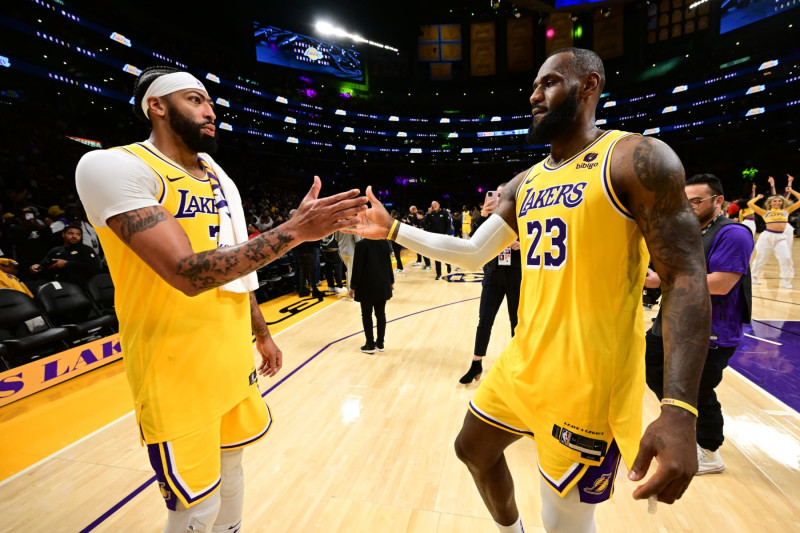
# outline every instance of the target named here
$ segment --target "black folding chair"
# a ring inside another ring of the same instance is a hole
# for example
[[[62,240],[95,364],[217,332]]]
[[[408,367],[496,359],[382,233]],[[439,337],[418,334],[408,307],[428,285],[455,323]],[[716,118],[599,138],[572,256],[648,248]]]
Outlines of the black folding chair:
[[[73,339],[82,340],[90,337],[101,336],[115,332],[117,324],[116,315],[98,315],[87,295],[80,287],[74,284],[63,282],[51,282],[39,288],[36,298],[54,325],[66,328],[71,334]]]
[[[0,355],[9,367],[18,366],[47,355],[56,353],[70,347],[67,341],[71,335],[65,327],[53,327],[35,301],[25,293],[4,287],[0,292],[0,341],[4,347]],[[26,322],[41,316],[48,327],[43,331],[31,332]]]

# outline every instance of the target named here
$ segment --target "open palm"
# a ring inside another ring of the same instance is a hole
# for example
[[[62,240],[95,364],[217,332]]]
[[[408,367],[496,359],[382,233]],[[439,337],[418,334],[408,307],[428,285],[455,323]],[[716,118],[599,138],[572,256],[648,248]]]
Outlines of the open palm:
[[[353,233],[369,239],[385,239],[391,228],[393,220],[382,204],[373,193],[370,185],[366,190],[366,195],[372,207],[357,214],[358,220],[354,226],[349,226],[340,230],[348,233]]]

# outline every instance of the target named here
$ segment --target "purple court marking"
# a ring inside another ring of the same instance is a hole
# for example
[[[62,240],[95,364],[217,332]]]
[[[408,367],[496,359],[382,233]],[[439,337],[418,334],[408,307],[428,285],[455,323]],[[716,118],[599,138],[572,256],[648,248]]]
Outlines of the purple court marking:
[[[753,320],[752,324],[745,326],[745,333],[753,337],[746,336],[730,360],[730,367],[796,411],[800,411],[800,321],[761,321]]]
[[[115,505],[78,533],[87,533],[93,530],[112,515],[135,497],[156,480],[156,476],[153,476],[139,487],[126,496]],[[326,344],[323,348],[311,356],[309,358],[262,394],[262,398],[268,394],[333,345],[356,335],[363,333],[364,329],[356,332]],[[426,309],[405,315],[391,320],[387,320],[387,324],[416,315],[453,305],[479,299],[481,297],[475,297],[467,299],[449,303]]]
[[[112,515],[135,497],[156,480],[156,476],[154,475],[140,486],[107,511],[78,533],[87,533],[93,530]]]

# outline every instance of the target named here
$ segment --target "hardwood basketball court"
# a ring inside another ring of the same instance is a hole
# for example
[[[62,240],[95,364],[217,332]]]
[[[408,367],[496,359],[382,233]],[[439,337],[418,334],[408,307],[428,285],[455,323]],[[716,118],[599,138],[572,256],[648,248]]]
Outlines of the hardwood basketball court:
[[[358,351],[363,342],[359,304],[332,298],[272,327],[284,356],[284,367],[278,378],[259,381],[276,421],[265,439],[246,450],[244,457],[246,488],[243,532],[462,533],[497,531],[465,467],[456,459],[452,444],[477,384],[465,387],[456,382],[469,366],[478,314],[480,283],[434,281],[434,273],[409,266],[397,278],[394,298],[387,303],[386,351],[368,355]],[[597,507],[598,532],[707,532],[800,531],[800,414],[772,394],[800,395],[800,277],[795,277],[793,290],[779,289],[775,259],[768,264],[763,285],[754,286],[754,325],[717,391],[725,414],[726,441],[721,450],[727,468],[723,474],[697,477],[681,501],[672,506],[659,504],[655,515],[647,513],[647,502],[632,500],[635,484],[627,480],[623,464],[613,500]],[[165,509],[144,449],[140,446],[122,361],[0,409],[0,531],[61,532],[158,532],[164,527]],[[507,456],[515,479],[517,499],[526,531],[540,531],[539,484],[534,442],[524,438],[510,447]],[[511,336],[504,306],[498,314],[484,367],[487,371]],[[262,305],[267,321],[279,320],[282,309],[299,298],[288,296]],[[771,380],[778,374],[787,391],[766,391],[743,375]],[[658,402],[648,390],[643,400],[645,425],[658,416]],[[794,240],[794,260],[800,268],[800,240]],[[645,323],[656,313],[645,310]]]

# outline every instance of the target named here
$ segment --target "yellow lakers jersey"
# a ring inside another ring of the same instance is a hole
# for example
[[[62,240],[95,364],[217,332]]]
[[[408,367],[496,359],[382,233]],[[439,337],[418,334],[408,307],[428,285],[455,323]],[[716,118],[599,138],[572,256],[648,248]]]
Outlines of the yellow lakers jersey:
[[[743,208],[739,210],[738,214],[738,218],[739,222],[743,222],[748,216],[751,219],[755,218],[754,217],[754,210],[750,208]]]
[[[120,326],[120,335],[125,368],[135,402],[136,414],[144,440],[149,444],[169,440],[187,434],[226,412],[246,397],[249,388],[255,381],[251,331],[249,295],[212,289],[193,297],[187,296],[167,283],[107,227],[96,227],[115,286],[115,304]],[[140,158],[149,165],[160,183],[157,201],[176,219],[187,234],[194,252],[216,249],[219,218],[209,178],[199,179],[194,177],[148,144],[140,143],[116,148]]]
[[[766,212],[762,217],[767,224],[772,223],[783,223],[788,222],[789,214],[787,210],[782,210],[773,208]]]
[[[517,329],[509,345],[495,365],[507,377],[508,403],[534,433],[538,445],[581,463],[598,464],[614,438],[629,466],[633,463],[641,434],[642,402],[644,387],[644,333],[641,292],[649,258],[642,235],[630,212],[621,204],[611,184],[609,173],[610,160],[616,141],[630,133],[610,130],[569,160],[556,167],[544,160],[530,169],[515,195],[522,257],[522,278]]]

